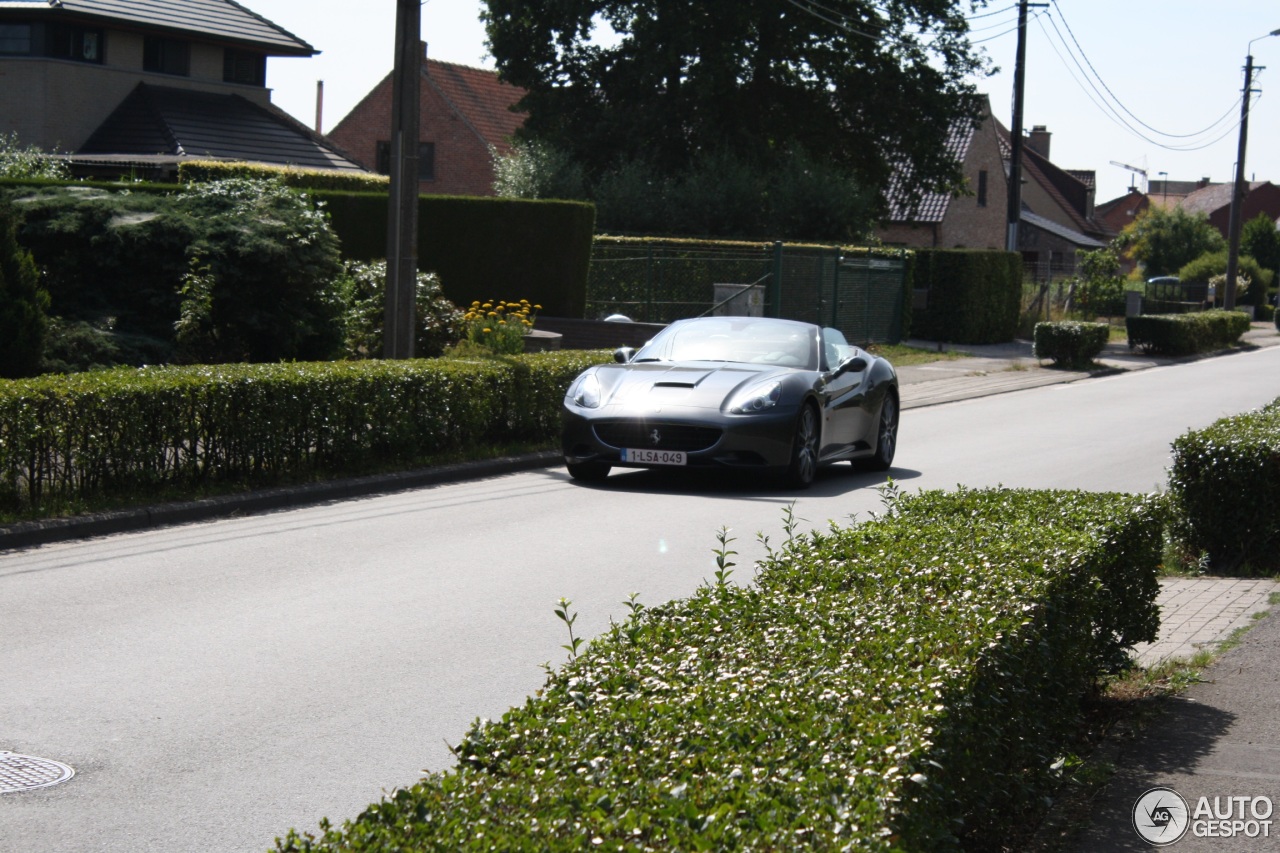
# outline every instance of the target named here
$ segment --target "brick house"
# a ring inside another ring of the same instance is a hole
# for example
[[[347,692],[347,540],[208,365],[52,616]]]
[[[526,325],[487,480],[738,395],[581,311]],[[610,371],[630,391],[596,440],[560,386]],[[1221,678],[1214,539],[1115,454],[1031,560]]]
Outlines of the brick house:
[[[1152,181],[1146,193],[1133,188],[1125,195],[1098,205],[1098,216],[1117,234],[1150,208],[1180,208],[1192,214],[1205,214],[1210,222],[1224,237],[1228,237],[1233,183],[1212,183],[1207,177],[1196,181]],[[1273,220],[1280,220],[1280,188],[1269,181],[1256,181],[1248,184],[1241,212],[1242,224],[1262,214]]]
[[[167,177],[181,160],[207,157],[353,171],[360,168],[319,136],[273,105],[266,85],[268,57],[308,57],[318,52],[312,46],[232,0],[5,0],[0,3],[0,134],[16,134],[20,143],[67,155],[75,172],[88,175],[130,174],[149,177]]]
[[[967,248],[1004,249],[1007,243],[1008,173],[1012,153],[1010,132],[991,115],[989,101],[984,101],[983,117],[977,128],[961,124],[952,129],[946,150],[961,164],[968,192],[964,195],[924,194],[914,209],[907,203],[903,189],[908,175],[896,175],[889,188],[890,216],[875,234],[885,244],[921,248]],[[1107,238],[1106,228],[1093,217],[1094,172],[1062,170],[1049,160],[1051,135],[1044,126],[1035,126],[1025,139],[1022,167],[1022,208],[1018,231],[1018,246],[1030,275],[1038,280],[1073,273],[1077,251],[1101,248]]]
[[[496,72],[430,59],[423,48],[420,83],[420,148],[419,155],[420,187],[423,194],[492,196],[494,175],[493,152],[508,153],[512,136],[523,123],[523,115],[512,110],[525,92],[498,79]],[[331,130],[327,138],[368,169],[387,175],[390,170],[389,129],[391,125],[392,82],[390,73]]]
[[[887,193],[890,211],[886,220],[876,231],[876,236],[887,245],[921,248],[966,248],[1003,249],[1006,241],[1006,231],[1008,182],[997,122],[991,116],[989,101],[984,97],[983,118],[977,128],[963,123],[952,128],[946,143],[948,153],[961,164],[968,194],[925,193],[913,207],[906,197],[905,186],[910,180],[909,174],[899,174],[893,178]]]

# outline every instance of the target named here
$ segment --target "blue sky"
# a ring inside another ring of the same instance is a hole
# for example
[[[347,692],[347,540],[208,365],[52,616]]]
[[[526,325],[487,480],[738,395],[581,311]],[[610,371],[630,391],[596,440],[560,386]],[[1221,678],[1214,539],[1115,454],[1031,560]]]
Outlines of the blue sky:
[[[1034,11],[1028,30],[1025,126],[1045,125],[1052,134],[1052,160],[1061,167],[1096,171],[1099,202],[1123,194],[1140,175],[1110,163],[1115,161],[1147,171],[1150,179],[1195,180],[1204,176],[1221,183],[1234,178],[1243,69],[1251,40],[1255,66],[1268,66],[1255,74],[1254,88],[1262,91],[1250,111],[1246,172],[1254,178],[1280,183],[1280,37],[1264,37],[1280,27],[1280,4],[1267,0],[1048,0],[1048,9]],[[323,127],[329,130],[392,68],[396,0],[240,0],[244,5],[315,46],[322,54],[309,59],[271,59],[267,70],[274,102],[309,125],[315,124],[317,80],[324,80]],[[422,7],[423,35],[434,58],[492,69],[479,16],[482,0],[427,0]],[[971,20],[972,36],[1003,71],[978,83],[989,94],[996,117],[1011,124],[1016,0],[994,0]]]

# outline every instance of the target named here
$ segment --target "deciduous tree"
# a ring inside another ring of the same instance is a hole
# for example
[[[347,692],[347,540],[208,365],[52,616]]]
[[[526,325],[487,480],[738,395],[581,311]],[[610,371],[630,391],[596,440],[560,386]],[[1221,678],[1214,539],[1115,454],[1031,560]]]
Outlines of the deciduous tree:
[[[874,193],[885,187],[896,165],[910,166],[916,191],[959,187],[959,168],[943,145],[952,124],[979,116],[979,101],[965,77],[982,69],[984,61],[970,44],[959,0],[753,0],[489,0],[484,12],[489,46],[502,78],[528,91],[521,104],[529,113],[522,135],[570,154],[592,180],[638,163],[669,178],[683,176],[708,158],[729,155],[765,172],[799,152],[840,168]]]

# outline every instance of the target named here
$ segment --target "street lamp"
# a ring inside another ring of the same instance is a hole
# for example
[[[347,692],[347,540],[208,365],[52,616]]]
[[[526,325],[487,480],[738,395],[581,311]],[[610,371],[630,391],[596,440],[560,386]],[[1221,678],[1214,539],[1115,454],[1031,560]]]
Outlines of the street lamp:
[[[1167,208],[1167,180],[1168,171],[1159,171],[1158,174],[1161,178],[1162,188],[1162,208]]]
[[[1252,44],[1260,39],[1280,35],[1280,28],[1248,42],[1245,72],[1245,81],[1243,93],[1235,180],[1230,211],[1228,241],[1229,245],[1223,308],[1228,311],[1234,309],[1241,225],[1241,210],[1246,192],[1245,177],[1245,158],[1247,139],[1248,118],[1253,72]]]

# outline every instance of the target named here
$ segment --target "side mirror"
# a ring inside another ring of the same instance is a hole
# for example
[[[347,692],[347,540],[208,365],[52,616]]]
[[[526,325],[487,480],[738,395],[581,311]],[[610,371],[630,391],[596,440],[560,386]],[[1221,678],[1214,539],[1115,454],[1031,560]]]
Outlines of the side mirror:
[[[843,362],[832,372],[831,377],[836,378],[850,372],[861,372],[866,370],[868,366],[868,361],[864,358],[859,356],[847,360]]]
[[[630,347],[623,347],[616,349],[613,355],[615,362],[623,364],[629,363],[635,354],[636,350]]]

